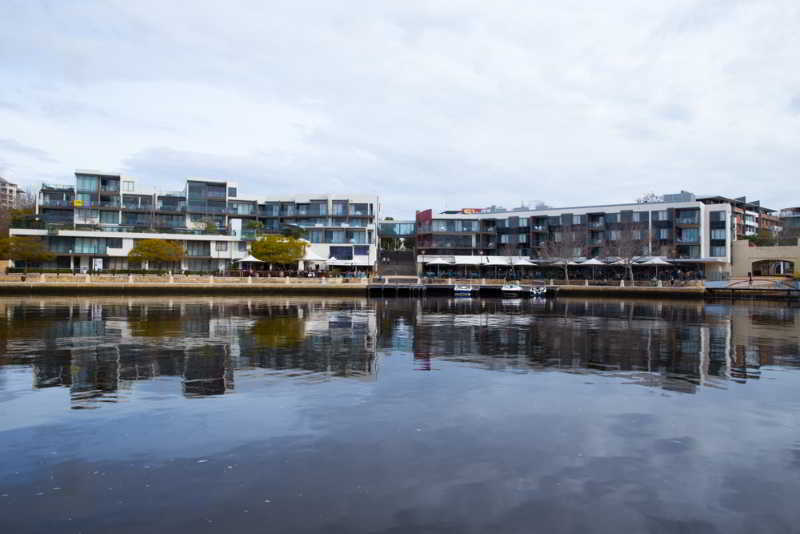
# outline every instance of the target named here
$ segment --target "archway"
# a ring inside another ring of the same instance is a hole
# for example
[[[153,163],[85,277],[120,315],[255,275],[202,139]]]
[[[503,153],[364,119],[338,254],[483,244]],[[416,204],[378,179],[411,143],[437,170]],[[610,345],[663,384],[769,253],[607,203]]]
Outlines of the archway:
[[[752,262],[752,266],[751,271],[754,276],[774,276],[791,275],[794,273],[795,265],[793,261],[777,259],[766,259]]]

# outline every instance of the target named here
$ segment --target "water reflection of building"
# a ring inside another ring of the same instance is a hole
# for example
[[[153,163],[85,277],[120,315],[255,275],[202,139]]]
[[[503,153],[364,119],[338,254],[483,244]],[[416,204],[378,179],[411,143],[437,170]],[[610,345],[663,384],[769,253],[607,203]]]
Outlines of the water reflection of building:
[[[99,403],[118,401],[132,391],[136,383],[162,377],[180,379],[183,396],[190,397],[226,394],[234,390],[236,369],[264,369],[272,372],[294,370],[319,377],[373,377],[375,372],[376,327],[374,314],[363,301],[349,301],[233,300],[217,299],[156,302],[131,299],[88,304],[86,300],[8,305],[0,326],[11,362],[32,363],[35,388],[69,387],[74,408],[98,407]]]
[[[766,323],[794,321],[797,310],[781,312],[759,304],[748,312],[736,307],[714,305],[701,302],[605,301],[600,300],[508,301],[429,299],[410,306],[398,301],[381,301],[378,307],[378,321],[383,339],[393,336],[397,324],[414,324],[413,351],[419,369],[431,369],[433,359],[440,358],[497,370],[540,370],[557,369],[575,373],[596,371],[619,373],[633,382],[681,392],[694,393],[698,385],[722,383],[726,379],[743,380],[757,378],[759,366],[775,364],[777,351],[797,355],[797,338],[791,349],[772,346],[744,329],[759,329],[759,314],[767,314]]]

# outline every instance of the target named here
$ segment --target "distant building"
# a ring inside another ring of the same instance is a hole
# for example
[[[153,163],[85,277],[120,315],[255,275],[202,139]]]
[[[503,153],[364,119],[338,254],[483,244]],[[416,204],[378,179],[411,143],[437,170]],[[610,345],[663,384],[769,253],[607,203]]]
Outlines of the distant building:
[[[781,224],[784,231],[791,236],[796,237],[800,237],[800,207],[794,207],[792,208],[787,208],[780,211]]]
[[[375,265],[377,254],[377,225],[379,206],[377,197],[361,195],[314,195],[244,199],[239,197],[237,183],[223,180],[188,179],[182,190],[167,192],[146,192],[136,188],[135,179],[118,174],[81,170],[75,172],[75,185],[43,184],[37,198],[37,220],[25,228],[13,227],[10,234],[41,236],[57,256],[56,261],[43,267],[103,270],[117,270],[143,267],[129,264],[127,255],[139,239],[154,238],[178,241],[184,244],[186,256],[179,268],[191,271],[214,272],[230,268],[236,260],[247,256],[249,245],[261,233],[277,233],[289,227],[296,227],[305,231],[311,254],[322,261],[321,269],[325,269],[328,263],[369,268]]]
[[[0,176],[0,209],[13,209],[17,207],[23,192],[17,185],[9,182]]]
[[[705,202],[685,192],[668,197],[669,201],[524,210],[473,209],[435,214],[430,210],[418,211],[416,217],[417,253],[426,257],[440,255],[453,256],[456,263],[462,258],[469,264],[469,256],[521,256],[535,259],[547,257],[547,248],[555,243],[570,242],[575,245],[563,254],[571,258],[610,256],[624,235],[633,236],[638,245],[637,255],[666,257],[689,268],[708,270],[727,270],[731,261],[731,243],[736,237],[732,229],[732,205],[725,202]]]
[[[707,204],[727,204],[731,206],[736,240],[756,236],[765,231],[775,235],[781,231],[781,218],[777,215],[775,210],[761,206],[760,201],[747,202],[746,197],[730,198],[719,196],[704,196],[696,199]]]

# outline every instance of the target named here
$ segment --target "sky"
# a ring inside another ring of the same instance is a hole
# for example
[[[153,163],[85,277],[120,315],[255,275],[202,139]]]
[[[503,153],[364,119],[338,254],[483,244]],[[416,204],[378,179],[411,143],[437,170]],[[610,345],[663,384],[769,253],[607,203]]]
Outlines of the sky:
[[[511,208],[541,200],[556,207],[631,201],[647,193],[689,192],[749,197],[775,209],[800,205],[800,5],[797,0],[557,1],[301,1],[80,1],[4,0],[0,28],[0,175],[21,185],[73,182],[74,169],[99,169],[134,176],[141,187],[175,191],[188,176],[237,181],[242,198],[313,193],[378,194],[384,216],[412,218],[416,209],[500,206]]]

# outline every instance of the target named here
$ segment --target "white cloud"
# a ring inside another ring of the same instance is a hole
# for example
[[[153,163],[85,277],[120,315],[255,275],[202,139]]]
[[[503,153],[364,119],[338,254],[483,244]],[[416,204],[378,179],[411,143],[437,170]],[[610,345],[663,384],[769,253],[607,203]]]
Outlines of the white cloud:
[[[349,3],[347,8],[326,2],[280,3],[196,1],[187,6],[162,2],[19,2],[9,4],[0,23],[0,121],[5,139],[48,156],[40,159],[0,144],[0,161],[8,178],[22,183],[60,176],[66,181],[73,168],[116,168],[134,175],[143,183],[174,188],[188,175],[215,175],[239,181],[242,195],[264,196],[272,192],[370,191],[382,194],[387,215],[411,216],[414,209],[512,204],[538,197],[560,206],[631,200],[645,191],[691,191],[761,198],[767,206],[779,208],[800,201],[798,179],[800,65],[800,5],[791,0],[750,3],[678,1],[667,4],[621,1],[593,10],[584,3],[451,2]]]

